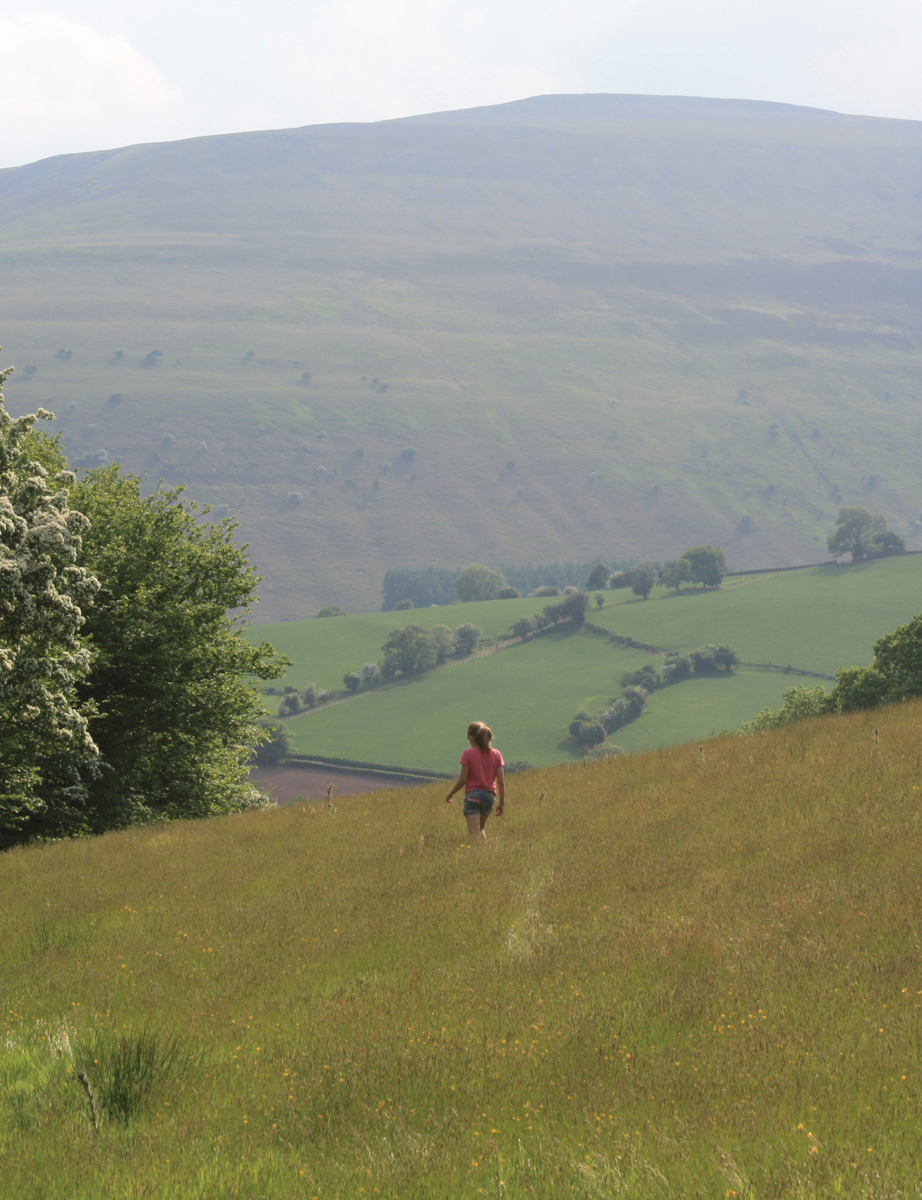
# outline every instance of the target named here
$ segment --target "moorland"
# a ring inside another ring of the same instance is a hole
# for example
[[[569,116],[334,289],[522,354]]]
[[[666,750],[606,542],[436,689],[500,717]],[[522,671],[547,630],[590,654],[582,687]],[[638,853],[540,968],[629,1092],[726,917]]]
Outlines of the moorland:
[[[890,1200],[915,1194],[919,1179],[920,1013],[920,701],[595,763],[558,766],[514,776],[505,818],[492,821],[484,851],[464,845],[460,814],[444,803],[444,784],[145,829],[10,851],[0,857],[0,886],[7,933],[0,945],[3,1041],[0,1047],[0,1134],[5,1194],[25,1200],[89,1197],[214,1199],[235,1196],[476,1200],[477,1196],[672,1197]]]
[[[735,568],[817,561],[839,504],[867,503],[918,549],[918,489],[921,126],[774,104],[604,95],[542,97],[494,107],[384,122],[229,135],[56,158],[0,172],[0,279],[12,410],[54,409],[72,462],[118,460],[129,470],[188,484],[188,495],[237,516],[265,578],[259,620],[306,617],[330,602],[358,612],[377,606],[380,579],[388,567],[613,558],[667,558],[700,541],[722,545]]]

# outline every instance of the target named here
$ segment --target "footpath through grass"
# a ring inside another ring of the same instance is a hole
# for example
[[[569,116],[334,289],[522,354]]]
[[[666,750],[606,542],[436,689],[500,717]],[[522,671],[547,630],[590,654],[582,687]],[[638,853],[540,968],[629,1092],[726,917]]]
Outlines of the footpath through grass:
[[[887,1198],[916,1196],[922,1165],[922,972],[917,934],[922,895],[920,703],[594,764],[562,766],[514,777],[506,818],[491,822],[486,850],[465,846],[459,806],[446,806],[438,786],[185,824],[9,852],[0,858],[0,891],[8,931],[0,950],[5,1029],[0,1048],[0,1193],[15,1198],[311,1198],[644,1197]],[[97,1097],[97,1132],[85,1087]]]

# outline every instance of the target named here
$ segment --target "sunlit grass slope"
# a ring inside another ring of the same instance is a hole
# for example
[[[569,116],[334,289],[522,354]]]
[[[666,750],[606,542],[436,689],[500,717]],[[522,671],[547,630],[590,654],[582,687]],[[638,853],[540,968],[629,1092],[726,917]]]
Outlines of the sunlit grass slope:
[[[592,634],[568,626],[502,651],[433,672],[399,687],[369,693],[347,703],[316,709],[286,722],[296,752],[453,772],[465,746],[464,731],[471,720],[481,719],[490,724],[505,759],[547,765],[580,753],[567,746],[568,726],[576,710],[598,713],[620,692],[620,674],[658,660],[641,651],[617,647]],[[729,678],[690,681],[654,695],[640,719],[611,737],[613,742],[630,749],[673,743],[687,738],[706,737],[742,722],[765,706],[778,706],[791,677],[767,673],[739,672]]]
[[[0,858],[0,888],[7,932],[0,949],[5,1031],[0,1043],[2,1194],[22,1200],[78,1197],[315,1198],[642,1197],[894,1198],[915,1196],[922,1168],[919,913],[922,908],[919,703],[591,765],[558,767],[517,777],[485,851],[465,847],[459,808],[444,805],[441,786],[344,799],[335,806],[298,807],[10,852]],[[138,1041],[179,1036],[187,1070],[153,1079],[127,1123],[101,1115],[97,1134],[67,1048],[75,1049],[97,1094],[105,1081],[80,1046]]]
[[[822,566],[771,575],[758,575],[726,579],[719,590],[688,589],[679,595],[658,588],[647,602],[621,590],[611,593],[614,604],[589,618],[595,623],[645,643],[685,651],[713,642],[733,644],[745,661],[790,665],[832,676],[840,666],[865,665],[871,660],[873,641],[915,615],[922,606],[922,556],[910,555],[850,565]]]

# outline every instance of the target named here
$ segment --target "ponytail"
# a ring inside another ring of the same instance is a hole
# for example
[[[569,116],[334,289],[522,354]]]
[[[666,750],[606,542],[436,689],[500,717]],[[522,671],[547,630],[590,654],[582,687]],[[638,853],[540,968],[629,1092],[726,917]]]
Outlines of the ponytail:
[[[481,751],[486,752],[490,750],[493,733],[488,726],[481,722],[475,721],[468,726],[467,733],[468,737],[473,738]]]

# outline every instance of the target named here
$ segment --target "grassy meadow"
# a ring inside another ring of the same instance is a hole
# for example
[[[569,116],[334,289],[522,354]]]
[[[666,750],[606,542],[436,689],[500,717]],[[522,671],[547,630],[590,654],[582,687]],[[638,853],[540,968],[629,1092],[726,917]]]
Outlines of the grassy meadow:
[[[914,616],[922,607],[922,555],[908,555],[849,564],[817,566],[795,571],[724,579],[720,590],[687,589],[678,594],[657,588],[648,602],[637,598],[628,591],[609,593],[613,602],[589,620],[638,641],[684,652],[713,642],[728,643],[738,649],[744,661],[789,665],[831,676],[841,666],[866,665],[871,661],[873,641]]]
[[[813,721],[746,738],[735,736],[595,764],[559,766],[514,777],[505,818],[491,820],[486,849],[466,846],[459,806],[445,806],[441,785],[148,829],[9,851],[0,858],[0,887],[7,931],[0,950],[4,1035],[0,1047],[0,1194],[19,1200],[260,1197],[264,1200],[550,1198],[673,1197],[894,1200],[917,1195],[922,1160],[922,967],[919,956],[922,755],[918,735],[922,705],[911,701],[874,713]]]
[[[580,708],[597,715],[619,694],[619,675],[661,658],[606,642],[598,635],[566,629],[443,669],[391,688],[360,695],[354,700],[309,712],[286,722],[295,752],[450,771],[459,756],[459,735],[471,719],[485,719],[496,731],[497,743],[507,760],[547,765],[578,754],[567,743],[569,721]],[[771,663],[832,676],[839,667],[869,663],[874,640],[913,617],[922,605],[922,556],[910,555],[845,566],[827,567],[726,579],[719,590],[688,589],[679,595],[658,588],[646,602],[625,591],[605,592],[605,608],[589,612],[590,622],[648,645],[687,651],[716,641],[734,645],[745,663]],[[502,634],[521,615],[538,611],[549,601],[521,599],[280,623],[252,630],[255,639],[266,635],[294,664],[284,682],[302,688],[312,681],[331,690],[342,690],[343,673],[380,658],[382,645],[390,630],[411,623],[479,624],[489,638]],[[654,692],[640,718],[616,731],[610,740],[630,752],[707,737],[738,726],[766,707],[779,707],[787,687],[820,681],[778,671],[755,670],[744,665],[729,677],[697,678]]]

